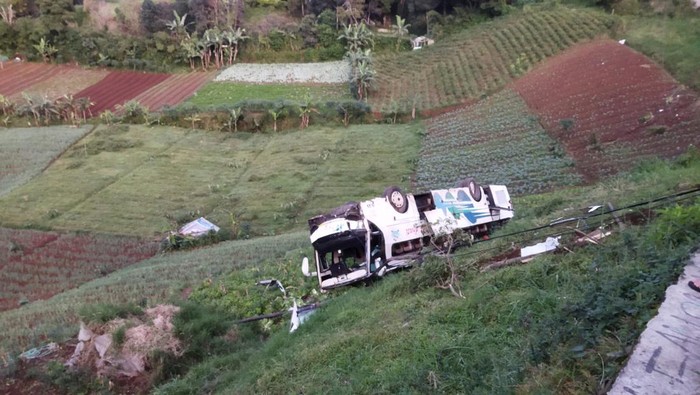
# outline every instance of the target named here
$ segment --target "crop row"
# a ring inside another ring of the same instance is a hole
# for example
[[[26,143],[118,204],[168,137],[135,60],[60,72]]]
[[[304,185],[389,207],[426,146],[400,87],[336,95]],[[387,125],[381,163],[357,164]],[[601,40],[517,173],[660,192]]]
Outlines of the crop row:
[[[0,282],[3,286],[0,296],[0,311],[12,309],[35,300],[44,299],[147,258],[153,256],[157,250],[157,244],[133,237],[80,233],[62,233],[0,228]]]
[[[166,74],[143,73],[123,71],[114,71],[97,83],[75,94],[76,98],[86,97],[95,104],[90,108],[94,116],[106,110],[112,110],[118,105],[130,100],[167,79],[170,75]]]
[[[213,79],[216,73],[211,72],[199,73],[175,74],[170,76],[165,80],[142,93],[132,99],[140,103],[151,111],[158,111],[167,106],[175,106],[191,96],[205,84]]]
[[[505,90],[483,101],[432,119],[428,124],[428,134],[424,140],[419,159],[416,178],[418,187],[422,189],[441,188],[454,185],[461,179],[471,176],[483,183],[506,184],[512,193],[519,194],[539,192],[557,186],[577,184],[582,180],[574,171],[573,163],[561,146],[542,129],[536,117],[529,113],[524,101],[513,91]]]
[[[502,19],[491,24],[475,28],[430,47],[410,53],[377,58],[377,90],[369,99],[375,108],[386,108],[396,102],[406,110],[415,107],[421,110],[440,108],[475,100],[486,94],[499,90],[509,81],[523,74],[540,61],[561,51],[577,42],[590,39],[606,32],[614,20],[611,16],[591,10],[575,10],[562,7],[554,9],[523,13]]]
[[[90,125],[78,128],[72,127],[36,128],[8,129],[0,130],[0,197],[37,175],[59,155],[83,136],[91,129]]]
[[[681,86],[645,56],[611,40],[602,40],[579,46],[547,62],[516,82],[514,86],[528,104],[539,116],[551,135],[556,136],[576,162],[577,169],[589,179],[594,179],[624,170],[644,159],[652,157],[673,157],[685,151],[689,145],[700,145],[700,111],[697,94]]]

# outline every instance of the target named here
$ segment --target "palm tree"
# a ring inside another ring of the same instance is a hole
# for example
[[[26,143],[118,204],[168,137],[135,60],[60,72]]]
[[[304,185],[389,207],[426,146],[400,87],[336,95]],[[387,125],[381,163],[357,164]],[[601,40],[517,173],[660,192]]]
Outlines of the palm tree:
[[[400,45],[403,37],[408,34],[408,28],[411,24],[406,24],[406,20],[398,15],[396,17],[397,21],[396,25],[392,25],[392,29],[397,40],[396,44],[396,48],[397,52],[400,48]]]
[[[7,5],[0,5],[0,19],[2,19],[6,24],[11,26],[14,25],[15,19],[15,13],[13,9],[13,4],[9,4]]]
[[[346,57],[350,63],[352,69],[355,70],[361,62],[370,65],[372,64],[371,49],[367,49],[363,51],[351,52],[346,53]]]
[[[284,116],[284,109],[276,108],[272,109],[269,109],[268,112],[271,115],[273,119],[273,131],[276,132],[278,131],[277,124],[278,120],[280,117]],[[308,120],[307,122],[307,127],[308,125]]]
[[[209,68],[211,61],[211,57],[213,53],[214,59],[217,69],[220,68],[220,54],[220,39],[221,33],[218,28],[212,28],[205,31],[202,38],[203,48],[203,54],[205,58],[206,67],[204,68]]]
[[[318,113],[318,110],[312,106],[311,100],[308,96],[301,105],[300,103],[298,108],[300,115],[301,121],[300,128],[303,129],[309,126],[310,117],[311,113]]]

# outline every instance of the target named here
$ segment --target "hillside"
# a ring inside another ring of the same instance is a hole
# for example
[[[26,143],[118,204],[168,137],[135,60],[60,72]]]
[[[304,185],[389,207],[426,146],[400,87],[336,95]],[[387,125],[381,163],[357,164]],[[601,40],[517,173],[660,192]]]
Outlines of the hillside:
[[[700,146],[700,100],[695,92],[683,86],[647,57],[612,40],[602,39],[576,45],[542,62],[527,74],[509,84],[507,88],[479,102],[458,108],[426,121],[427,135],[423,142],[417,167],[416,180],[420,188],[427,189],[451,184],[457,179],[472,176],[491,182],[507,184],[513,193],[526,194],[593,181],[623,171],[652,158],[672,158],[685,152],[688,146]]]
[[[392,103],[397,103],[405,112],[414,107],[429,114],[431,110],[472,102],[500,90],[510,81],[525,73],[536,64],[548,57],[556,54],[576,43],[606,35],[614,22],[615,18],[593,9],[572,9],[564,7],[555,7],[551,9],[538,8],[528,12],[520,12],[466,30],[422,50],[378,57],[375,62],[377,73],[377,91],[370,96],[370,103],[378,110],[391,108]]]
[[[513,83],[513,87],[523,98],[549,133],[560,141],[576,163],[576,170],[589,180],[627,169],[642,160],[654,157],[674,157],[684,152],[689,145],[700,146],[700,100],[697,93],[683,86],[647,57],[611,40],[601,40],[578,46],[542,64]]]
[[[400,51],[401,39],[377,38],[376,87],[366,102],[352,101],[360,115],[351,116],[338,100],[350,97],[346,85],[216,82],[212,71],[182,74],[110,71],[32,63],[6,63],[0,73],[0,94],[37,105],[36,111],[53,112],[39,96],[95,97],[95,110],[118,111],[126,100],[135,99],[151,110],[187,103],[159,114],[144,113],[133,102],[135,125],[105,116],[84,127],[7,128],[13,122],[50,123],[49,117],[11,118],[5,97],[0,97],[5,127],[0,133],[0,380],[9,393],[134,393],[181,394],[372,393],[577,394],[606,393],[626,362],[639,336],[700,240],[700,192],[673,199],[666,196],[700,188],[700,102],[698,98],[694,18],[631,17],[550,3],[508,7],[507,15],[478,24],[457,12],[440,20],[471,27],[416,52]],[[412,191],[449,187],[472,175],[480,184],[507,184],[516,215],[509,223],[469,247],[426,257],[420,264],[369,283],[318,293],[318,280],[301,275],[300,259],[313,256],[306,220],[341,204],[378,196],[390,184]],[[158,321],[183,347],[151,352],[142,360],[146,373],[128,378],[98,377],[94,359],[86,356],[77,370],[63,366],[75,348],[81,320],[119,348],[133,327],[131,320],[143,309],[166,303],[182,308],[171,323]],[[342,9],[289,26],[274,29],[274,18],[286,13],[250,4],[257,34],[245,39],[246,59],[333,58],[343,53],[336,26]],[[140,26],[150,33],[112,42],[108,31],[81,34],[82,58],[135,69],[194,59],[233,49],[232,38],[209,41],[196,55],[180,53],[186,30]],[[167,233],[202,215],[221,226],[220,238],[236,240],[161,254],[155,250]],[[524,248],[561,232],[563,248],[525,263],[505,265]],[[286,310],[294,304],[318,304],[319,310],[291,335]],[[55,341],[60,351],[33,361],[21,361],[19,353]],[[655,56],[656,62],[606,36],[621,34],[629,21],[633,29],[629,41]],[[591,206],[622,208],[618,217],[596,215],[555,225],[551,222],[588,213]],[[306,103],[312,126],[298,128],[302,101]],[[612,231],[598,243],[585,234],[598,230]],[[275,285],[257,282],[273,278],[284,284],[284,296]],[[25,14],[18,25],[47,20]],[[218,24],[235,12],[229,8],[215,17]],[[0,22],[0,39],[14,31]],[[425,119],[405,123],[413,110]],[[267,318],[250,323],[237,320],[260,315]],[[97,53],[102,41],[109,41],[109,52]],[[75,112],[64,121],[86,122]],[[242,113],[233,104],[254,103]],[[314,109],[311,99],[328,101]],[[319,44],[302,49],[311,37]],[[73,48],[55,57],[68,59]],[[412,24],[429,17],[413,15]]]
[[[344,201],[368,198],[378,195],[390,184],[407,185],[418,149],[420,128],[416,125],[353,126],[349,128],[318,127],[280,134],[218,133],[171,128],[117,125],[99,127],[56,160],[44,173],[0,198],[0,208],[17,208],[0,210],[0,223],[4,226],[80,230],[157,237],[187,221],[204,216],[242,237],[276,233],[305,226],[305,220]],[[22,135],[25,129],[10,129],[2,135]],[[27,145],[16,149],[29,149],[31,141],[23,140]]]

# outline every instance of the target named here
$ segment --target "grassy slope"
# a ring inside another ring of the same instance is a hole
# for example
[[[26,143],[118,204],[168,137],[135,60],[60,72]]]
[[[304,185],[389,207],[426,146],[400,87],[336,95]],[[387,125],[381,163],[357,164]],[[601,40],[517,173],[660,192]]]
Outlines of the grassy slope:
[[[628,16],[624,18],[626,27],[623,38],[627,39],[629,45],[639,50],[657,61],[677,79],[684,84],[696,90],[700,90],[700,38],[700,16],[689,15],[685,17],[666,18],[662,17],[636,17]]]
[[[480,275],[474,268],[474,259],[495,253],[484,250],[498,245],[504,251],[519,238],[495,241],[459,253],[457,259],[463,274],[461,285],[467,298],[456,299],[447,291],[432,287],[443,266],[435,259],[408,273],[393,275],[370,288],[354,288],[339,294],[295,334],[277,333],[260,350],[234,352],[209,359],[193,369],[188,376],[161,387],[159,394],[208,392],[227,393],[324,393],[329,391],[344,393],[423,393],[435,390],[450,393],[592,393],[605,387],[618,371],[647,320],[652,317],[667,285],[676,279],[688,253],[700,235],[700,218],[696,218],[694,231],[679,248],[666,248],[667,231],[656,232],[629,230],[623,236],[613,237],[600,247],[586,247],[573,254],[544,256],[526,265]],[[508,232],[542,223],[562,215],[571,215],[571,209],[612,200],[616,207],[676,190],[679,184],[700,183],[700,160],[697,156],[692,163],[673,167],[657,163],[629,176],[610,179],[595,186],[575,188],[514,199],[518,214],[504,231]],[[245,356],[246,364],[238,363]]]
[[[92,126],[87,125],[79,128],[67,126],[51,128],[28,128],[0,130],[0,196],[25,183],[37,175],[67,148],[91,130]]]
[[[27,226],[74,230],[85,230],[151,236],[171,229],[173,219],[184,220],[192,216],[206,215],[221,226],[230,226],[233,219],[244,233],[269,234],[303,227],[307,218],[343,202],[377,196],[390,184],[406,185],[412,162],[418,153],[420,125],[366,125],[347,128],[312,127],[307,130],[276,134],[220,134],[169,128],[148,128],[141,126],[102,127],[77,144],[49,168],[44,174],[0,199],[0,222],[6,226]]]
[[[206,279],[215,278],[238,268],[261,264],[270,260],[292,260],[300,263],[301,256],[309,247],[307,231],[268,238],[259,238],[251,240],[224,242],[212,247],[190,251],[157,256],[106,276],[83,284],[78,288],[67,291],[47,300],[33,302],[17,309],[0,313],[0,327],[4,328],[0,333],[0,360],[4,353],[39,345],[47,339],[60,339],[76,336],[78,329],[78,311],[82,306],[103,303],[117,304],[146,302],[150,305],[181,299],[181,291],[196,286]]]
[[[352,100],[346,84],[330,85],[307,85],[259,84],[252,84],[228,82],[210,82],[199,90],[187,101],[193,104],[203,106],[229,104],[247,100],[286,100],[302,102],[308,97],[314,102],[318,102],[330,100]]]

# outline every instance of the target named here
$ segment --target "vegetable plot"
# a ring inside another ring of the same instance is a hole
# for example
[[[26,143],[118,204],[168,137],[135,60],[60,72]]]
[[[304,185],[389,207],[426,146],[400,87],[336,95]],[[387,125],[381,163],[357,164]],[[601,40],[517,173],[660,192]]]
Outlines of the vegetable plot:
[[[582,178],[574,172],[573,163],[559,143],[548,136],[520,97],[512,90],[505,90],[488,99],[432,119],[427,123],[428,134],[425,138],[418,162],[416,179],[419,189],[426,190],[455,185],[459,180],[472,176],[484,184],[505,184],[513,194],[522,194],[539,192],[558,186],[577,184]]]
[[[45,64],[20,62],[7,62],[3,69],[0,69],[0,95],[9,96],[23,91],[32,85],[46,80],[50,78],[60,69],[59,67]]]
[[[559,139],[576,161],[576,168],[589,180],[627,169],[642,160],[653,157],[669,158],[684,152],[692,144],[696,146],[700,143],[700,105],[697,94],[679,85],[673,78],[644,56],[610,39],[581,45],[547,62],[514,83],[514,89],[519,92],[532,110],[536,112],[551,135]]]
[[[87,133],[93,126],[84,126],[79,128],[65,127],[8,129],[0,129],[0,197],[16,187],[28,181],[38,174],[66,149]]]
[[[158,249],[159,244],[132,237],[79,233],[62,233],[0,228],[0,281],[3,285],[0,294],[0,311],[12,309],[29,302],[44,299],[78,286],[87,281],[100,277],[154,255]]]
[[[375,109],[387,109],[397,104],[407,112],[413,107],[423,111],[475,101],[483,95],[500,90],[509,81],[527,72],[532,66],[574,44],[606,33],[615,19],[609,15],[593,10],[558,7],[553,10],[539,10],[521,13],[470,29],[443,42],[439,41],[434,45],[414,52],[376,58],[377,91],[370,95],[370,102]]]
[[[114,110],[115,106],[122,104],[164,81],[170,76],[167,74],[161,74],[123,71],[112,72],[99,82],[75,94],[75,98],[88,97],[94,104],[90,109],[95,117],[105,110]]]
[[[152,111],[156,111],[160,110],[165,106],[175,106],[191,96],[204,85],[213,79],[216,74],[215,72],[204,73],[200,72],[198,73],[175,74],[168,77],[167,79],[135,97],[133,99]]]

